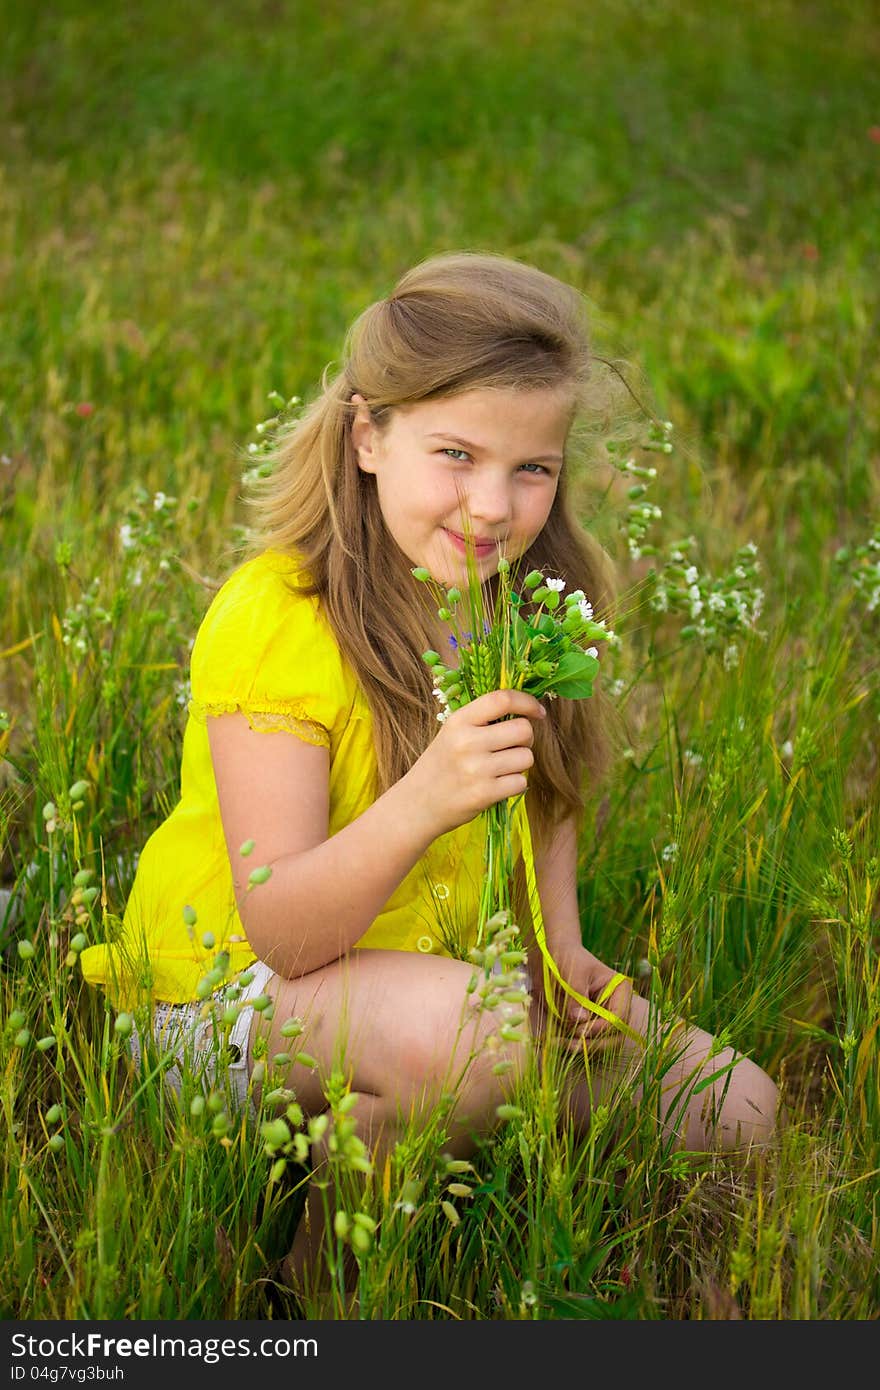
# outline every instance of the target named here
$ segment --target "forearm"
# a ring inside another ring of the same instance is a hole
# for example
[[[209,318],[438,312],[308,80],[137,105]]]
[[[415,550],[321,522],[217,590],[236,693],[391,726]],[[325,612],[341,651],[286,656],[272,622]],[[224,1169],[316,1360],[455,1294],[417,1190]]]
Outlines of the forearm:
[[[279,974],[293,977],[308,973],[345,955],[368,929],[386,902],[436,837],[436,830],[404,778],[380,797],[356,820],[312,849],[281,857],[271,865],[272,875],[266,883],[238,895],[241,920],[253,950]]]

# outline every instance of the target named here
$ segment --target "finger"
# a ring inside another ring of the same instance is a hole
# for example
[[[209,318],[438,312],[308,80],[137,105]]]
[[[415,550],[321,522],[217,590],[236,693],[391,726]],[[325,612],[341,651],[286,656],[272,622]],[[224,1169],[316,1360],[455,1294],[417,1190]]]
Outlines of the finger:
[[[464,707],[469,713],[475,723],[486,724],[507,718],[512,715],[520,715],[532,719],[543,719],[547,717],[547,712],[537,699],[525,692],[511,689],[504,689],[491,692],[480,697]]]
[[[527,773],[534,764],[534,755],[529,747],[517,747],[501,750],[492,755],[491,770],[494,777],[504,777],[519,773]]]
[[[482,736],[486,746],[491,752],[523,745],[530,746],[534,743],[534,726],[529,719],[521,717],[511,719],[489,725]]]
[[[513,774],[496,779],[498,780],[494,783],[493,793],[496,803],[514,797],[520,796],[528,790],[528,782],[525,774]]]

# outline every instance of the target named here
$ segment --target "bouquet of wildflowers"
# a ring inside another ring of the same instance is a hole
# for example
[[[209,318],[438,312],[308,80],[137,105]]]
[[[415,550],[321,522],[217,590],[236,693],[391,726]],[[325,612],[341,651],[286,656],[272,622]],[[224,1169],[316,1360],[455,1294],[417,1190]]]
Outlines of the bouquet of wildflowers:
[[[484,694],[503,688],[519,689],[538,698],[590,698],[599,667],[597,642],[618,643],[616,635],[594,616],[592,605],[581,589],[565,594],[565,581],[532,571],[518,584],[509,561],[503,557],[498,562],[499,583],[492,613],[486,614],[484,592],[473,557],[469,551],[467,593],[440,585],[424,567],[411,570],[415,578],[429,587],[438,605],[437,616],[451,627],[450,645],[458,663],[446,662],[436,650],[425,651],[422,658],[431,669],[440,722],[444,722],[452,712]],[[483,883],[477,929],[477,948],[482,946],[492,923],[510,921],[513,876],[512,827],[518,796],[494,805],[483,812],[486,828]],[[548,952],[539,923],[534,924],[545,967],[578,1002],[610,1020],[618,1021],[599,1004],[581,997],[563,981]]]

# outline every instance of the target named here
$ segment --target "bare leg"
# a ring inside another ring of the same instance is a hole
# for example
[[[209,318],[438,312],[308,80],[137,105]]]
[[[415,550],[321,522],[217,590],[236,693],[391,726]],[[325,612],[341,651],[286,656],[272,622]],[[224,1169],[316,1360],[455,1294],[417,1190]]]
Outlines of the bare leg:
[[[444,1116],[443,1149],[462,1157],[473,1151],[477,1137],[490,1131],[497,1122],[495,1111],[518,1079],[529,1053],[529,1043],[501,1042],[498,1033],[506,1008],[481,1010],[467,990],[473,967],[456,960],[407,952],[362,950],[299,979],[274,978],[270,986],[276,1008],[268,1033],[269,1056],[288,1048],[280,1028],[291,1015],[301,1019],[304,1031],[296,1044],[318,1060],[314,1072],[293,1064],[288,1080],[307,1118],[327,1110],[326,1082],[333,1070],[341,1070],[358,1099],[352,1112],[357,1121],[357,1135],[368,1147],[378,1168],[405,1126],[428,1117],[444,1096],[455,1095],[454,1105]],[[321,1254],[326,1248],[325,1209],[334,1210],[333,1193],[313,1184],[287,1267],[297,1287],[304,1291],[320,1276]],[[496,1072],[499,1062],[512,1063],[505,1073]],[[260,1020],[255,1018],[251,1050]]]
[[[694,1151],[710,1150],[746,1154],[768,1143],[775,1131],[779,1107],[779,1091],[770,1078],[752,1061],[730,1047],[720,1047],[706,1031],[652,1015],[647,999],[633,994],[629,1025],[647,1041],[643,1049],[621,1034],[588,1058],[588,1076],[582,1064],[571,1072],[570,1108],[577,1127],[584,1132],[588,1128],[591,1105],[605,1104],[625,1086],[636,1104],[650,1105],[660,1129],[680,1147]]]

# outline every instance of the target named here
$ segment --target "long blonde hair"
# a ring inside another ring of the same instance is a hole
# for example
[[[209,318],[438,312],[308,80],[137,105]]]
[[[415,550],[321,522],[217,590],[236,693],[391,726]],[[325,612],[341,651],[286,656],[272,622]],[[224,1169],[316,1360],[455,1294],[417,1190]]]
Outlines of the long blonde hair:
[[[493,253],[457,252],[430,257],[405,273],[387,298],[373,303],[354,320],[345,337],[342,362],[335,376],[325,367],[320,393],[274,441],[272,474],[258,483],[253,499],[255,548],[295,553],[302,561],[340,647],[364,691],[372,711],[378,794],[401,779],[438,731],[430,674],[420,655],[430,643],[432,613],[405,557],[386,529],[373,478],[359,469],[351,435],[355,392],[364,397],[380,435],[397,408],[473,390],[568,390],[573,401],[571,423],[587,408],[591,360],[585,302],[580,292],[534,267]],[[608,765],[610,743],[606,704],[598,682],[591,700],[552,700],[548,718],[537,731],[529,796],[544,827],[583,812],[585,781],[594,786]],[[599,615],[610,614],[613,589],[610,560],[578,522],[567,499],[568,456],[548,520],[521,564],[565,577],[569,588],[583,588]]]

